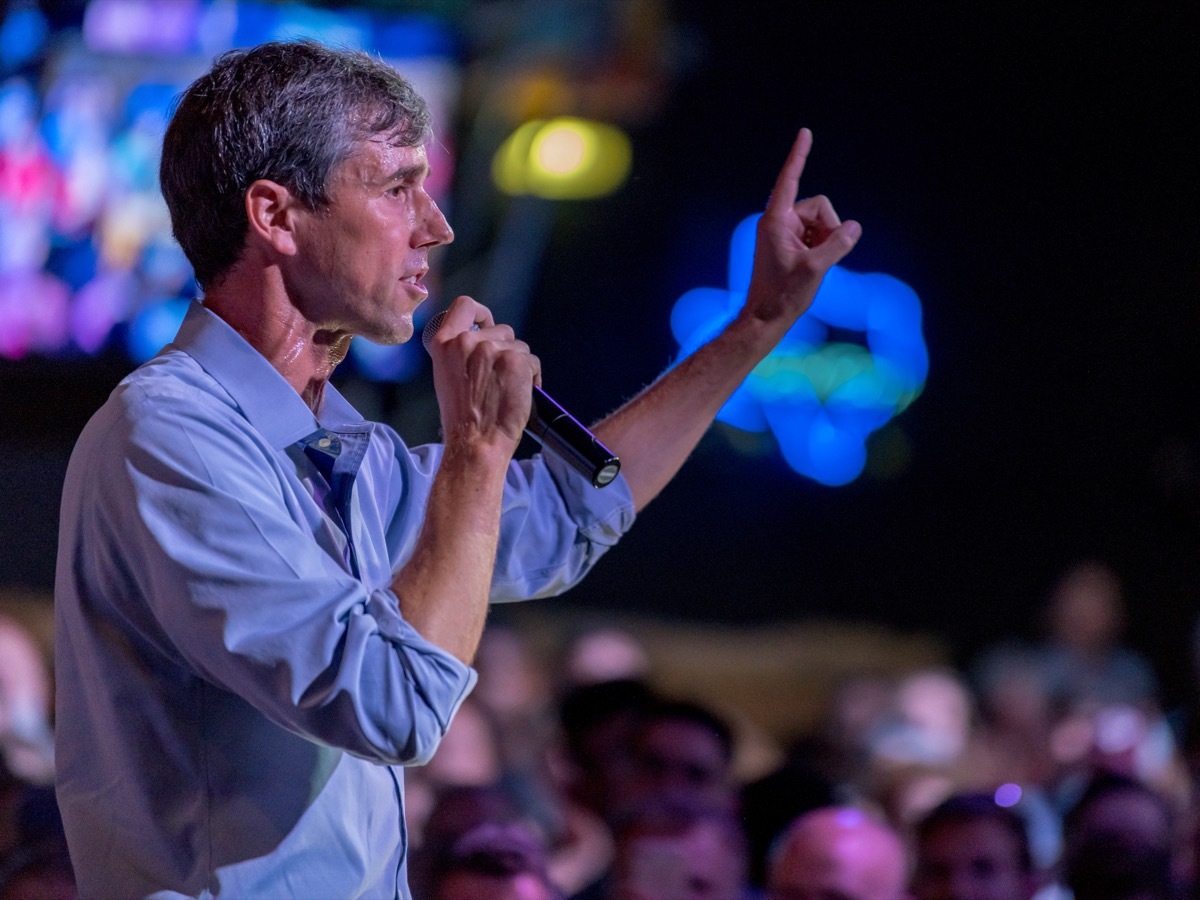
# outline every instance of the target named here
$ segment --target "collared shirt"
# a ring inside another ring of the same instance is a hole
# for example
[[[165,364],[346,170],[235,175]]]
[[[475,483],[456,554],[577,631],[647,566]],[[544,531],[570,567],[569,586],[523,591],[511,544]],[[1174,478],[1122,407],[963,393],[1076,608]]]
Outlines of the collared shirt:
[[[329,385],[319,417],[260,354],[210,311],[194,303],[174,343],[123,381],[84,430],[73,453],[64,488],[56,588],[58,795],[81,896],[407,897],[402,766],[427,762],[476,677],[472,669],[424,639],[404,621],[390,584],[413,550],[441,453],[440,444],[410,449],[388,427],[366,421]],[[622,479],[599,491],[552,458],[513,462],[507,477],[492,600],[554,595],[576,582],[633,522],[632,497]]]

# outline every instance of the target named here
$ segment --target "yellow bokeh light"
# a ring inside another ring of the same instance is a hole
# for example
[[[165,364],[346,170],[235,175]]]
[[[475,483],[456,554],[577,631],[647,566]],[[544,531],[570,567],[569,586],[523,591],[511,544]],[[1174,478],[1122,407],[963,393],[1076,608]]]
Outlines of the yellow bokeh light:
[[[616,127],[568,116],[549,120],[539,120],[523,123],[499,148],[493,160],[493,178],[498,188],[511,195],[527,194],[548,199],[583,199],[604,196],[619,188],[628,176],[632,159],[632,148],[628,137]]]
[[[549,175],[567,177],[575,174],[584,166],[588,150],[586,137],[580,128],[572,124],[557,124],[543,129],[536,139],[532,151],[537,164]]]

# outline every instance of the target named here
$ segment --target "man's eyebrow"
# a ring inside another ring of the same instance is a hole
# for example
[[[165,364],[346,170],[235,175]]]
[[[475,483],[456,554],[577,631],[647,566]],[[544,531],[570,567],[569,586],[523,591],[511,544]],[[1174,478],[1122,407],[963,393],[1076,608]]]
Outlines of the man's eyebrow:
[[[428,162],[422,162],[403,166],[398,169],[386,178],[387,182],[400,181],[406,181],[416,177],[425,177],[429,174],[430,168]]]

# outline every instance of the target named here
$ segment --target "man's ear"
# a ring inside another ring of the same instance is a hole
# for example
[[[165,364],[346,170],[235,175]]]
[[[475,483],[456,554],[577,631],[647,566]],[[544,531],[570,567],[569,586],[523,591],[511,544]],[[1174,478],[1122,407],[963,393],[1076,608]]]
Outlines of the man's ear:
[[[246,191],[244,199],[249,226],[248,236],[252,240],[260,240],[270,245],[276,252],[286,255],[293,255],[297,252],[296,235],[296,212],[302,208],[296,197],[285,187],[271,180],[261,179],[252,183]]]

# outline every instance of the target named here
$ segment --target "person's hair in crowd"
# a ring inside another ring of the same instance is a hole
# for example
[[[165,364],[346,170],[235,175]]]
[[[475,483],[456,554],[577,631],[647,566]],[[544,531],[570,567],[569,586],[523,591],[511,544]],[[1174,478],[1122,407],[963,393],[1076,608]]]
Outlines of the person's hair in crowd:
[[[655,702],[654,694],[642,680],[622,679],[582,685],[570,689],[559,703],[559,715],[564,747],[570,771],[566,789],[574,801],[607,819],[610,805],[628,779],[632,768],[632,739],[645,711]]]
[[[998,805],[991,794],[972,793],[952,796],[936,807],[919,822],[915,830],[916,848],[916,869],[913,882],[915,900],[953,900],[960,897],[970,897],[974,900],[1031,900],[1041,882],[1034,865],[1026,823],[1014,809]]]
[[[643,711],[633,742],[633,772],[627,797],[615,799],[619,805],[638,805],[655,797],[681,796],[699,804],[732,808],[735,798],[731,775],[734,750],[734,738],[730,726],[720,717],[704,706],[693,702],[677,700],[661,700]]]
[[[747,784],[741,789],[739,798],[740,814],[749,849],[749,879],[752,886],[763,887],[767,876],[767,858],[776,837],[796,818],[813,809],[834,805],[837,799],[833,784],[826,778],[800,753],[792,753],[782,766],[768,774]]]
[[[1137,780],[1123,775],[1104,773],[1094,777],[1078,801],[1065,816],[1063,830],[1062,880],[1073,892],[1074,900],[1167,900],[1177,895],[1173,874],[1175,844],[1174,819],[1170,806],[1161,796]]]
[[[330,200],[326,189],[333,171],[354,153],[357,144],[378,135],[405,147],[423,144],[431,135],[428,105],[396,71],[368,53],[330,49],[312,41],[288,41],[226,52],[183,96],[165,134],[160,171],[161,190],[171,213],[174,234],[194,269],[198,284],[211,288],[239,258],[248,226],[244,193],[254,181],[267,178],[287,188],[312,210],[322,210]]]
[[[776,841],[768,859],[767,900],[823,900],[830,897],[851,897],[857,900],[905,900],[908,875],[908,862],[903,842],[891,827],[859,808],[848,806],[831,806],[810,811],[796,819]]]
[[[709,900],[738,900],[745,890],[746,842],[738,821],[728,809],[704,804],[694,798],[677,796],[653,796],[621,818],[615,829],[616,849],[610,896],[616,900],[648,900],[660,897],[694,897]]]
[[[504,825],[483,823],[465,833],[441,861],[434,877],[435,885],[432,896],[436,900],[558,900],[562,895],[550,881],[544,848],[530,830],[514,822]]]

